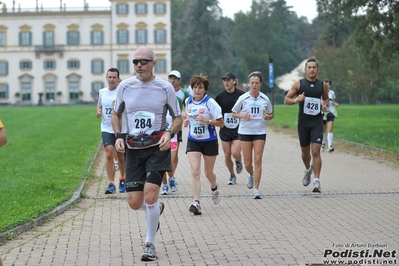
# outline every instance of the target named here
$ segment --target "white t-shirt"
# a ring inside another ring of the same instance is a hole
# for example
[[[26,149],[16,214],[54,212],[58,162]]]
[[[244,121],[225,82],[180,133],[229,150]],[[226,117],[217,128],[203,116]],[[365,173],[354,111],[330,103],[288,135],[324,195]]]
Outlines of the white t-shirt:
[[[118,88],[118,87],[114,90],[110,90],[107,88],[100,89],[99,91],[98,106],[102,106],[102,115],[101,132],[114,133],[111,120],[113,109],[114,111],[114,106],[116,99]],[[121,133],[125,133],[126,131],[126,115],[124,112],[122,115],[122,128]],[[111,111],[108,109],[111,108]]]
[[[261,92],[257,98],[251,97],[250,92],[246,92],[246,93],[240,96],[235,104],[232,109],[233,114],[234,113],[244,114],[249,113],[250,115],[250,120],[240,119],[238,131],[239,134],[248,135],[259,135],[266,134],[266,121],[263,117],[264,114],[272,114],[273,110],[271,102],[265,94]]]
[[[329,102],[327,111],[329,112],[333,111],[332,110],[335,106],[334,107],[334,102],[332,102],[336,99],[335,94],[335,92],[333,90],[329,90],[328,92]]]
[[[102,107],[102,117],[101,128],[101,132],[114,133],[114,131],[111,122],[112,113],[113,111],[117,93],[117,89],[111,90],[110,91],[108,87],[107,88],[103,88],[99,90],[98,105]]]

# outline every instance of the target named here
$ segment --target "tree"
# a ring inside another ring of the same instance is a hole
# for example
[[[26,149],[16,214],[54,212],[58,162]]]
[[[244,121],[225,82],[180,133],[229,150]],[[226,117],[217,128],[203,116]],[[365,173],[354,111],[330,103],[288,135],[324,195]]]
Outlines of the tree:
[[[348,39],[354,31],[356,26],[355,22],[355,18],[347,14],[346,8],[342,0],[316,0],[319,17],[319,21],[323,26],[323,31],[321,34],[321,40],[325,41],[329,45],[333,47],[339,47],[343,45]]]
[[[343,6],[347,16],[356,16],[357,22],[355,33],[355,40],[357,45],[366,53],[370,51],[374,51],[378,53],[383,53],[386,57],[384,61],[391,59],[393,54],[397,54],[399,49],[399,1],[387,0],[375,0],[371,1],[367,0],[349,0],[344,2]]]
[[[383,97],[384,101],[392,101],[391,92],[396,90],[391,76],[398,72],[398,65],[392,64],[398,61],[398,23],[395,23],[395,16],[399,23],[398,14],[399,5],[397,1],[340,0],[317,0],[319,16],[323,24],[323,29],[317,53],[317,58],[327,65],[323,68],[328,70],[330,79],[334,80],[334,76],[342,87],[350,103],[371,104],[378,102],[378,96]]]
[[[199,74],[207,75],[211,81],[210,94],[215,94],[223,88],[219,78],[226,72],[230,70],[231,64],[226,63],[226,58],[231,58],[225,39],[229,39],[227,34],[222,27],[224,24],[220,22],[222,13],[218,5],[218,0],[193,0],[188,4],[183,16],[179,21],[183,22],[177,25],[177,30],[180,35],[174,41],[179,43],[173,46],[173,67],[180,70],[183,82],[188,82],[193,74]]]
[[[231,40],[234,46],[235,51],[241,56],[240,64],[245,73],[249,73],[255,70],[260,70],[267,78],[268,70],[269,57],[272,56],[274,60],[274,66],[275,76],[279,76],[289,72],[293,69],[315,49],[317,37],[312,39],[314,33],[310,25],[305,18],[299,18],[294,12],[290,11],[291,6],[287,6],[285,0],[279,0],[275,1],[269,0],[252,1],[251,11],[247,14],[239,13],[235,15],[235,25]]]

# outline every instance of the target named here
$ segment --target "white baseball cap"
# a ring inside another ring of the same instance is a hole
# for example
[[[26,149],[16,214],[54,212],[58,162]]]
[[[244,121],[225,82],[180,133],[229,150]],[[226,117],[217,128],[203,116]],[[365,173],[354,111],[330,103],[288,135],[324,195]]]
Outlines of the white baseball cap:
[[[179,79],[181,79],[181,75],[179,71],[175,70],[174,70],[170,72],[168,76],[174,76],[178,78]]]

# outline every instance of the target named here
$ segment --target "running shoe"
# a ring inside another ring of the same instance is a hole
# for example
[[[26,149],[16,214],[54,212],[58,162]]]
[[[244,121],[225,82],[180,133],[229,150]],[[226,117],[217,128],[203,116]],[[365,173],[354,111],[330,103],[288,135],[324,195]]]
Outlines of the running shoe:
[[[240,161],[236,161],[236,173],[239,174],[242,172],[243,168],[242,162]]]
[[[169,177],[169,184],[171,192],[176,192],[178,189],[177,183],[175,179],[175,177],[171,177],[170,179]]]
[[[237,183],[236,178],[236,177],[233,173],[233,176],[232,174],[228,182],[228,185],[233,185]]]
[[[159,202],[160,214],[161,216],[162,214],[164,210],[164,208],[165,206],[163,202]],[[160,227],[160,223],[158,220],[157,233]]]
[[[254,179],[252,175],[249,175],[248,178],[247,183],[247,187],[248,189],[252,189],[253,187],[253,181],[254,183],[253,179]]]
[[[201,207],[200,203],[197,201],[195,201],[190,205],[189,210],[191,212],[195,215],[200,215],[202,214]]]
[[[126,190],[126,185],[125,180],[120,180],[119,183],[119,191],[120,193],[124,193]]]
[[[304,186],[308,186],[310,183],[311,175],[313,171],[313,169],[312,165],[311,165],[309,170],[305,170],[305,174],[303,178],[303,182],[302,180]]]
[[[322,152],[326,151],[325,150],[325,144],[323,143],[321,147]]]
[[[113,162],[115,163],[115,171],[119,171],[119,165],[117,161]]]
[[[315,178],[314,181],[314,185],[313,183],[314,187],[313,192],[321,193],[321,187],[319,178]]]
[[[169,193],[169,188],[167,184],[164,184],[162,188],[161,195],[168,195]]]
[[[261,194],[258,189],[254,189],[253,196],[254,194],[254,199],[261,199],[261,197],[262,199]]]
[[[141,258],[141,261],[154,261],[158,259],[156,253],[154,244],[150,243],[145,243],[144,247],[144,251]]]
[[[105,192],[105,194],[112,194],[116,192],[116,188],[114,184],[111,182],[110,181],[107,189]]]
[[[334,148],[332,147],[330,147],[328,151],[329,152],[334,152]]]
[[[212,199],[214,203],[214,204],[218,204],[220,201],[220,194],[218,188],[218,184],[215,191],[212,191],[211,189],[212,195]]]

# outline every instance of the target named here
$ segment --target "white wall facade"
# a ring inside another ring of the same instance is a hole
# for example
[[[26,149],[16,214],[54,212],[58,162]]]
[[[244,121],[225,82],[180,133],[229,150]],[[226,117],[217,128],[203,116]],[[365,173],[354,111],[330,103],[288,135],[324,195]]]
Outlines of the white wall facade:
[[[80,10],[68,10],[68,8],[48,11],[39,9],[33,11],[15,10],[8,9],[0,14],[0,104],[11,104],[34,105],[39,104],[39,93],[42,93],[42,104],[73,104],[77,102],[97,102],[96,92],[101,84],[106,88],[107,84],[105,77],[107,70],[112,67],[118,68],[118,62],[127,67],[120,75],[122,80],[135,74],[132,62],[134,50],[141,46],[147,46],[153,49],[156,55],[157,63],[155,71],[156,75],[165,79],[171,70],[171,17],[170,0],[156,0],[152,1],[136,0],[112,0],[108,9],[84,8]],[[67,31],[79,32],[79,44],[68,44]],[[94,45],[92,31],[102,32],[102,43]],[[31,45],[21,45],[20,34],[31,35]],[[92,68],[93,61],[102,62],[102,70],[94,74]],[[124,31],[124,36],[128,35],[128,43],[117,43],[122,39],[117,37],[118,31]],[[146,38],[137,38],[138,31],[142,34]],[[69,60],[78,65],[68,65]],[[30,96],[25,92],[30,88]],[[155,31],[159,34],[155,38]]]

